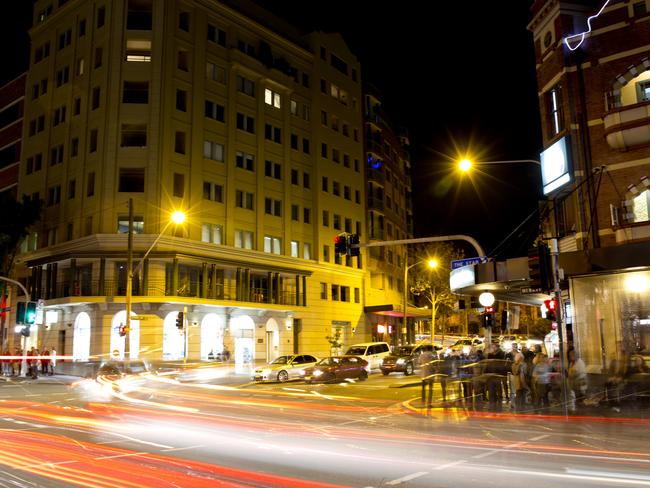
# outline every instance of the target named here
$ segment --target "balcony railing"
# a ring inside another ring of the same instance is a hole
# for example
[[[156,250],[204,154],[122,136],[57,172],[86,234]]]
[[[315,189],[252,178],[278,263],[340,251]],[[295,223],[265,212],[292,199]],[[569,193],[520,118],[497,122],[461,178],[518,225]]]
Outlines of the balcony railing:
[[[151,280],[146,283],[146,290],[144,284],[135,280],[133,283],[132,296],[136,297],[149,296],[169,296],[223,300],[231,300],[244,302],[267,303],[275,303],[283,305],[296,305],[296,293],[292,290],[279,290],[274,298],[270,293],[268,288],[251,288],[249,296],[243,296],[237,300],[234,282],[229,284],[218,283],[214,285],[208,283],[203,297],[203,283],[199,281],[180,281],[177,290],[172,290],[169,282],[162,280]],[[122,280],[86,281],[82,280],[73,284],[66,282],[57,284],[54,290],[54,296],[43,296],[37,298],[56,299],[70,297],[118,297],[126,295],[126,282]]]
[[[650,100],[637,103],[613,108],[603,116],[606,141],[612,149],[623,150],[632,147],[648,144],[650,143]]]
[[[383,211],[384,209],[384,203],[383,199],[372,196],[368,196],[368,208],[370,209]]]
[[[368,152],[371,152],[379,156],[383,156],[384,151],[383,150],[383,146],[379,143],[372,140],[367,140],[366,143],[366,148]]]
[[[372,181],[377,182],[383,184],[385,181],[385,174],[378,169],[377,169],[370,167],[368,168],[367,169],[367,177],[368,181]]]

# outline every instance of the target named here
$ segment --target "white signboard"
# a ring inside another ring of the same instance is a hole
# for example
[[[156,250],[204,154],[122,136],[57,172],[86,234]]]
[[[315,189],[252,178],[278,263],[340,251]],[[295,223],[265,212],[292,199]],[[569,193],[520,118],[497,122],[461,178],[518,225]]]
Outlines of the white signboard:
[[[567,137],[563,137],[540,154],[543,190],[545,196],[554,190],[570,182],[571,178],[567,142]]]

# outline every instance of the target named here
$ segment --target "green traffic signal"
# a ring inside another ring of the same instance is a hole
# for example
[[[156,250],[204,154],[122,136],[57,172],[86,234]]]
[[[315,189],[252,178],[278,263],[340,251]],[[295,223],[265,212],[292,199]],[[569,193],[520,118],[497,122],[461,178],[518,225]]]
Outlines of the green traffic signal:
[[[27,325],[34,325],[36,318],[36,312],[37,302],[27,302],[26,307],[24,314],[24,323]]]

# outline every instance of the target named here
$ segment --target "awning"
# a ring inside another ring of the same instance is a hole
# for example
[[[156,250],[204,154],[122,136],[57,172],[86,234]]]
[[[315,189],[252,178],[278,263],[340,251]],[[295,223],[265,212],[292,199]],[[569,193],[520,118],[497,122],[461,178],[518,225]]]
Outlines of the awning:
[[[384,304],[380,305],[364,306],[364,312],[370,314],[402,318],[404,317],[403,308],[402,306],[390,304]],[[431,318],[431,310],[427,308],[420,308],[409,306],[408,305],[406,315],[407,318]]]

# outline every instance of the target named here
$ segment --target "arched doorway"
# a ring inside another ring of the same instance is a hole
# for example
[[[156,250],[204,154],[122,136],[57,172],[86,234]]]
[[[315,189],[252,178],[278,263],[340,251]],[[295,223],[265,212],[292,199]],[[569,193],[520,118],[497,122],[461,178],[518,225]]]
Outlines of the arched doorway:
[[[271,318],[266,322],[266,359],[269,363],[275,359],[280,355],[279,347],[280,343],[280,336],[278,323],[275,319]]]
[[[211,351],[213,359],[224,350],[224,340],[225,318],[214,313],[208,313],[203,317],[201,324],[201,345],[200,349],[201,359],[207,360]]]
[[[185,357],[185,336],[182,331],[176,326],[176,322],[179,311],[171,311],[165,317],[163,323],[163,360],[177,360]]]
[[[115,359],[125,359],[125,354],[126,336],[122,337],[119,334],[120,326],[126,324],[126,309],[116,313],[113,318],[111,324],[110,347],[108,357]],[[140,346],[140,325],[139,321],[131,320],[131,329],[128,335],[129,339],[129,351],[128,358],[138,358]],[[137,314],[131,312],[132,316]]]
[[[77,315],[74,323],[73,340],[73,361],[88,361],[90,353],[91,325],[90,317],[87,312],[82,312]]]
[[[254,361],[255,346],[254,339],[254,329],[255,325],[253,320],[247,315],[232,318],[230,324],[231,334],[234,338],[235,346],[235,371],[238,373],[244,373],[250,370],[253,365]]]

